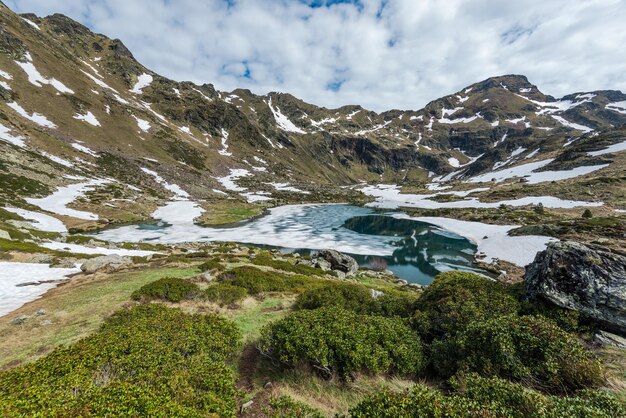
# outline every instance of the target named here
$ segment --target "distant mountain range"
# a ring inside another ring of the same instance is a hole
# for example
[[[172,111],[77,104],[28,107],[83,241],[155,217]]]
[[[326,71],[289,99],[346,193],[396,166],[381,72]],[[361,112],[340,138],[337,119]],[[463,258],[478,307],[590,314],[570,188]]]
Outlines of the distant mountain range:
[[[543,94],[522,75],[508,75],[490,78],[433,101],[420,110],[390,110],[379,114],[356,105],[330,109],[309,104],[287,93],[270,93],[260,96],[241,89],[220,93],[211,85],[172,81],[142,66],[120,40],[107,38],[60,14],[41,18],[31,14],[19,15],[0,5],[0,175],[14,183],[0,190],[0,198],[13,204],[27,196],[42,194],[77,177],[111,177],[128,186],[123,191],[107,185],[109,195],[126,199],[175,197],[177,192],[166,186],[178,183],[193,199],[246,199],[228,181],[240,180],[243,188],[267,193],[295,187],[315,193],[335,187],[384,182],[419,185],[434,181],[445,182],[461,181],[513,166],[537,162],[537,170],[567,170],[579,167],[602,166],[602,173],[623,173],[623,159],[609,152],[597,152],[613,145],[617,150],[626,133],[626,95],[618,90],[574,93],[559,99]]]

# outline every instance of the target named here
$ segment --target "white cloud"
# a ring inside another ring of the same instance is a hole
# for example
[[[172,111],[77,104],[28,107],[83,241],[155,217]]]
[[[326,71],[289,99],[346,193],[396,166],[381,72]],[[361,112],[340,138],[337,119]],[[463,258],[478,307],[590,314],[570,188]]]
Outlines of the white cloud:
[[[510,2],[495,0],[361,0],[313,8],[307,5],[323,1],[225,0],[198,1],[110,0],[8,0],[7,5],[20,12],[31,11],[41,15],[60,12],[90,26],[93,30],[122,39],[140,61],[154,71],[173,79],[212,83],[221,91],[244,87],[263,94],[273,90],[289,92],[310,102],[331,107],[347,104],[360,104],[375,110],[394,108],[420,108],[429,101],[491,76],[512,73],[523,74],[547,93],[558,96],[573,92],[603,89],[626,89],[626,63],[623,59],[626,42],[626,3],[619,0],[529,0]]]

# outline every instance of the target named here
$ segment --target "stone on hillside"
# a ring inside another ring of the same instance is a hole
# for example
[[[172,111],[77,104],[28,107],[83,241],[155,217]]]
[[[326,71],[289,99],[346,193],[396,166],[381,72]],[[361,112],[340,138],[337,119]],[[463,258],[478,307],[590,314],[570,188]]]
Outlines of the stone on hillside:
[[[54,257],[50,255],[43,254],[39,254],[30,257],[24,260],[25,263],[42,264],[50,264],[54,262]]]
[[[318,259],[327,261],[330,265],[331,269],[335,271],[339,271],[344,273],[348,276],[355,274],[358,270],[359,266],[355,259],[347,255],[341,253],[335,250],[330,249],[320,250],[317,255]]]
[[[594,335],[594,341],[599,344],[603,346],[613,346],[619,348],[626,349],[626,338],[621,337],[617,335],[604,331],[600,331]]]
[[[3,230],[0,229],[0,239],[11,240],[11,236],[10,235],[7,231]]]
[[[313,263],[314,267],[322,269],[324,271],[330,271],[332,268],[331,263],[324,259],[318,259]]]
[[[132,263],[132,260],[128,257],[124,257],[117,255],[107,255],[89,259],[82,264],[81,270],[86,273],[93,273],[97,271],[103,270],[110,271],[114,271]]]
[[[550,243],[546,249],[538,254],[533,263],[526,268],[525,280],[527,285],[528,295],[532,298],[541,297],[561,307],[578,311],[596,320],[621,333],[626,334],[626,254],[612,251],[603,247],[586,245],[569,241]]]
[[[25,323],[28,318],[28,316],[23,315],[18,317],[17,317],[12,320],[11,320],[10,324],[13,325],[20,325]]]

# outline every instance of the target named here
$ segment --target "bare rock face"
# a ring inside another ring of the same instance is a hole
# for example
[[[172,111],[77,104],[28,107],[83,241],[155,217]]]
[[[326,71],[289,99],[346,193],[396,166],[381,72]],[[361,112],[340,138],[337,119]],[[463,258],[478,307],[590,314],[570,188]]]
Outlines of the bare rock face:
[[[317,255],[318,259],[326,261],[330,266],[330,270],[341,272],[348,276],[355,274],[358,270],[359,266],[355,259],[347,255],[341,253],[335,250],[330,249],[320,250]]]
[[[539,253],[532,264],[527,267],[525,277],[529,297],[534,298],[540,296],[561,307],[578,311],[604,324],[608,327],[622,334],[626,334],[626,254],[611,251],[603,247],[586,245],[570,241],[550,243],[546,250]]]
[[[117,255],[106,255],[89,259],[82,264],[81,269],[84,273],[93,273],[97,271],[113,271],[123,267],[129,264],[132,264],[132,260],[128,257],[124,257]]]

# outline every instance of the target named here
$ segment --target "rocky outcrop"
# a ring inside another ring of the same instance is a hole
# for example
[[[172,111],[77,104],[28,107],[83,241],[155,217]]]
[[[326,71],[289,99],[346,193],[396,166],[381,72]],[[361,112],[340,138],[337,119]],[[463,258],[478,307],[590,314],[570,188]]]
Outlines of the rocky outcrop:
[[[349,256],[332,249],[326,249],[318,252],[317,257],[319,266],[323,269],[326,265],[331,270],[343,273],[347,276],[355,274],[358,270],[359,266],[355,259]]]
[[[86,273],[93,273],[97,271],[114,271],[132,263],[132,261],[130,258],[117,255],[107,255],[93,258],[88,260],[81,265],[81,270]]]
[[[602,323],[609,328],[626,335],[626,254],[611,251],[603,247],[585,245],[575,242],[558,242],[549,244],[547,249],[538,254],[533,263],[527,267],[525,277],[529,298],[542,297],[561,307],[578,311]]]

